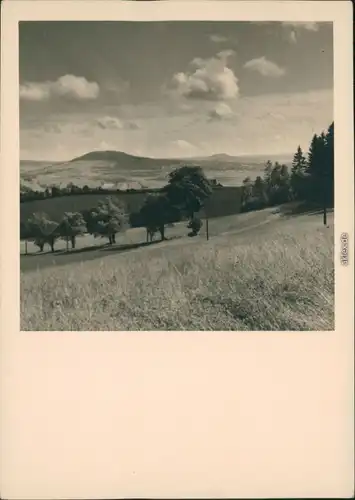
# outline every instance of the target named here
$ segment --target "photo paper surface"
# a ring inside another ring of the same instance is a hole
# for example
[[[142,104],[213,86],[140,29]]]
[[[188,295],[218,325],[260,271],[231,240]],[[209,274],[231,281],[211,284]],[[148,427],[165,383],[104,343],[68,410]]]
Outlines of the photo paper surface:
[[[347,2],[259,2],[178,2],[38,1],[6,3],[2,18],[1,140],[2,144],[2,215],[5,229],[2,244],[2,370],[3,374],[2,485],[4,498],[293,497],[347,496],[353,493],[353,195],[352,54],[351,5]]]

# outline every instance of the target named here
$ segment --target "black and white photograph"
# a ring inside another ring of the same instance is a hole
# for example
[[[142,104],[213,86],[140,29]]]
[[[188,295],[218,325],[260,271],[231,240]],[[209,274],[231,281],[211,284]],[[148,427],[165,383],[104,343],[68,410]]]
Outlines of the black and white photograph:
[[[1,8],[1,280],[0,497],[7,500],[113,498],[351,498],[354,484],[354,334],[354,219],[353,44],[351,3],[346,1],[98,0],[7,0]]]
[[[333,206],[334,202],[333,27],[331,22],[118,22],[42,21],[19,23],[19,37],[21,284],[21,329],[32,330],[334,330]]]

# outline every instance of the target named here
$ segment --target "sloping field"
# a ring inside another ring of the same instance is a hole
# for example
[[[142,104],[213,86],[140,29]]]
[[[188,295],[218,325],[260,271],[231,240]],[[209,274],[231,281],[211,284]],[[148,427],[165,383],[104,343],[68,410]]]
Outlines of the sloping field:
[[[268,210],[257,213],[260,219],[246,220],[249,215],[220,219],[219,230],[217,218],[213,236],[208,242],[203,238],[180,238],[122,253],[113,253],[104,259],[88,261],[21,274],[21,326],[24,330],[334,330],[334,275],[333,252],[334,241],[331,215],[330,228],[323,227],[320,215],[304,215],[288,218]]]
[[[63,216],[65,212],[69,212],[82,211],[86,209],[90,209],[97,206],[99,202],[110,196],[114,201],[125,204],[126,212],[130,214],[139,210],[148,194],[149,193],[143,191],[134,193],[115,193],[69,195],[38,200],[28,201],[20,203],[20,220],[25,221],[36,212],[43,212],[49,215],[52,220],[59,221]],[[235,214],[240,212],[241,208],[241,188],[237,187],[224,187],[220,188],[215,188],[209,200],[209,213],[211,217]]]
[[[144,228],[133,228],[116,236],[116,245],[112,246],[107,244],[107,239],[98,238],[88,235],[78,237],[75,250],[66,251],[66,243],[62,240],[58,240],[55,245],[56,253],[52,253],[47,245],[43,253],[39,253],[38,248],[32,243],[28,242],[28,255],[24,255],[25,249],[25,242],[20,242],[21,260],[21,271],[26,272],[41,269],[46,267],[67,265],[75,262],[78,263],[89,260],[107,257],[113,253],[121,253],[145,246],[146,238],[146,232]],[[274,209],[264,209],[266,210],[252,212],[244,214],[222,217],[209,220],[209,234],[211,238],[224,233],[249,230],[279,218]],[[187,222],[183,222],[166,229],[167,242],[159,242],[160,235],[156,235],[154,241],[159,247],[175,244],[191,244],[192,240],[186,236],[190,230],[187,227]],[[206,240],[206,225],[204,220],[204,225],[199,235],[193,239],[194,242]],[[153,249],[150,244],[149,250]]]

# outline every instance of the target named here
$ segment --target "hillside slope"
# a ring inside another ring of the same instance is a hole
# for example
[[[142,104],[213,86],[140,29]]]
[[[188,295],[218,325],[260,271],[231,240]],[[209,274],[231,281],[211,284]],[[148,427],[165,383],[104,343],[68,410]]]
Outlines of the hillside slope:
[[[334,238],[332,228],[323,227],[320,215],[309,215],[287,218],[275,214],[273,220],[263,224],[244,226],[244,230],[229,223],[227,229],[210,240],[184,238],[119,254],[114,253],[105,259],[81,263],[78,274],[78,263],[21,275],[21,328],[27,330],[332,330],[334,326],[334,271],[333,256]]]

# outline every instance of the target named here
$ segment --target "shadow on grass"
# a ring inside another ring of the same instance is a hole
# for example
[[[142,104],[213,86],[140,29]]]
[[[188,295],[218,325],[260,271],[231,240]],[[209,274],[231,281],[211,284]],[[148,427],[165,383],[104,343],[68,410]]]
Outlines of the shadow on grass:
[[[66,250],[60,249],[62,250],[55,250],[54,252],[50,251],[36,252],[27,252],[29,253],[21,252],[20,255],[22,257],[41,257],[53,255],[51,256],[57,256],[63,253],[67,253]]]
[[[117,252],[126,251],[137,248],[148,246],[159,243],[161,243],[161,240],[155,240],[157,241],[149,242],[145,242],[133,243],[129,244],[113,245],[107,246],[103,248],[100,248],[100,251],[108,251]]]
[[[154,240],[151,242],[143,242],[127,244],[119,245],[110,245],[100,249],[102,251],[106,251],[119,252],[128,251],[132,249],[139,248],[147,246],[155,245],[160,243],[170,241],[181,238],[181,236],[173,236],[171,237],[163,239],[165,240],[158,239],[160,240]]]
[[[122,244],[117,244],[111,245],[107,243],[100,245],[92,245],[80,248],[74,249],[69,249],[69,252],[65,249],[56,250],[53,252],[49,251],[43,252],[39,252],[24,254],[26,253],[20,253],[21,257],[43,257],[47,256],[60,257],[67,257],[90,252],[122,252],[147,246],[158,244],[162,242],[162,240],[158,239],[151,242],[142,242]],[[163,241],[169,241],[182,237],[180,236],[173,236],[165,239]]]
[[[119,252],[122,251],[126,251],[137,248],[150,245],[153,243],[142,242],[137,243],[123,244],[117,244],[111,245],[108,243],[101,245],[92,245],[76,249],[71,249],[68,251],[64,250],[54,254],[59,257],[67,257],[71,255],[75,255],[90,252],[98,252],[115,251]],[[155,241],[154,243],[159,243],[159,241]]]
[[[298,202],[296,203],[292,203],[285,205],[283,205],[275,209],[275,213],[279,213],[283,217],[289,218],[298,216],[303,215],[317,215],[317,214],[321,215],[323,212],[323,208],[318,205],[313,204],[305,202]],[[327,213],[333,213],[334,208],[327,208]]]
[[[57,257],[62,256],[66,256],[78,253],[86,252],[91,251],[98,250],[104,247],[106,245],[91,245],[89,246],[76,249],[69,249],[68,251],[65,249],[56,250],[53,252],[49,251],[39,252],[33,252],[25,254],[26,253],[20,253],[21,257],[36,257],[53,256]]]
[[[69,252],[61,250],[53,253],[51,252],[44,253],[39,259],[31,258],[27,259],[25,255],[21,255],[20,258],[21,265],[20,266],[21,272],[25,272],[47,268],[54,266],[64,266],[68,264],[79,263],[96,259],[107,257],[110,255],[121,254],[131,251],[140,247],[144,247],[152,245],[159,247],[160,239],[152,242],[144,242],[112,245],[107,244],[100,246],[95,246],[85,247],[78,249],[70,250]],[[38,257],[42,254],[36,253],[37,254],[30,254],[31,257]],[[176,236],[166,239],[170,241],[180,237]]]

